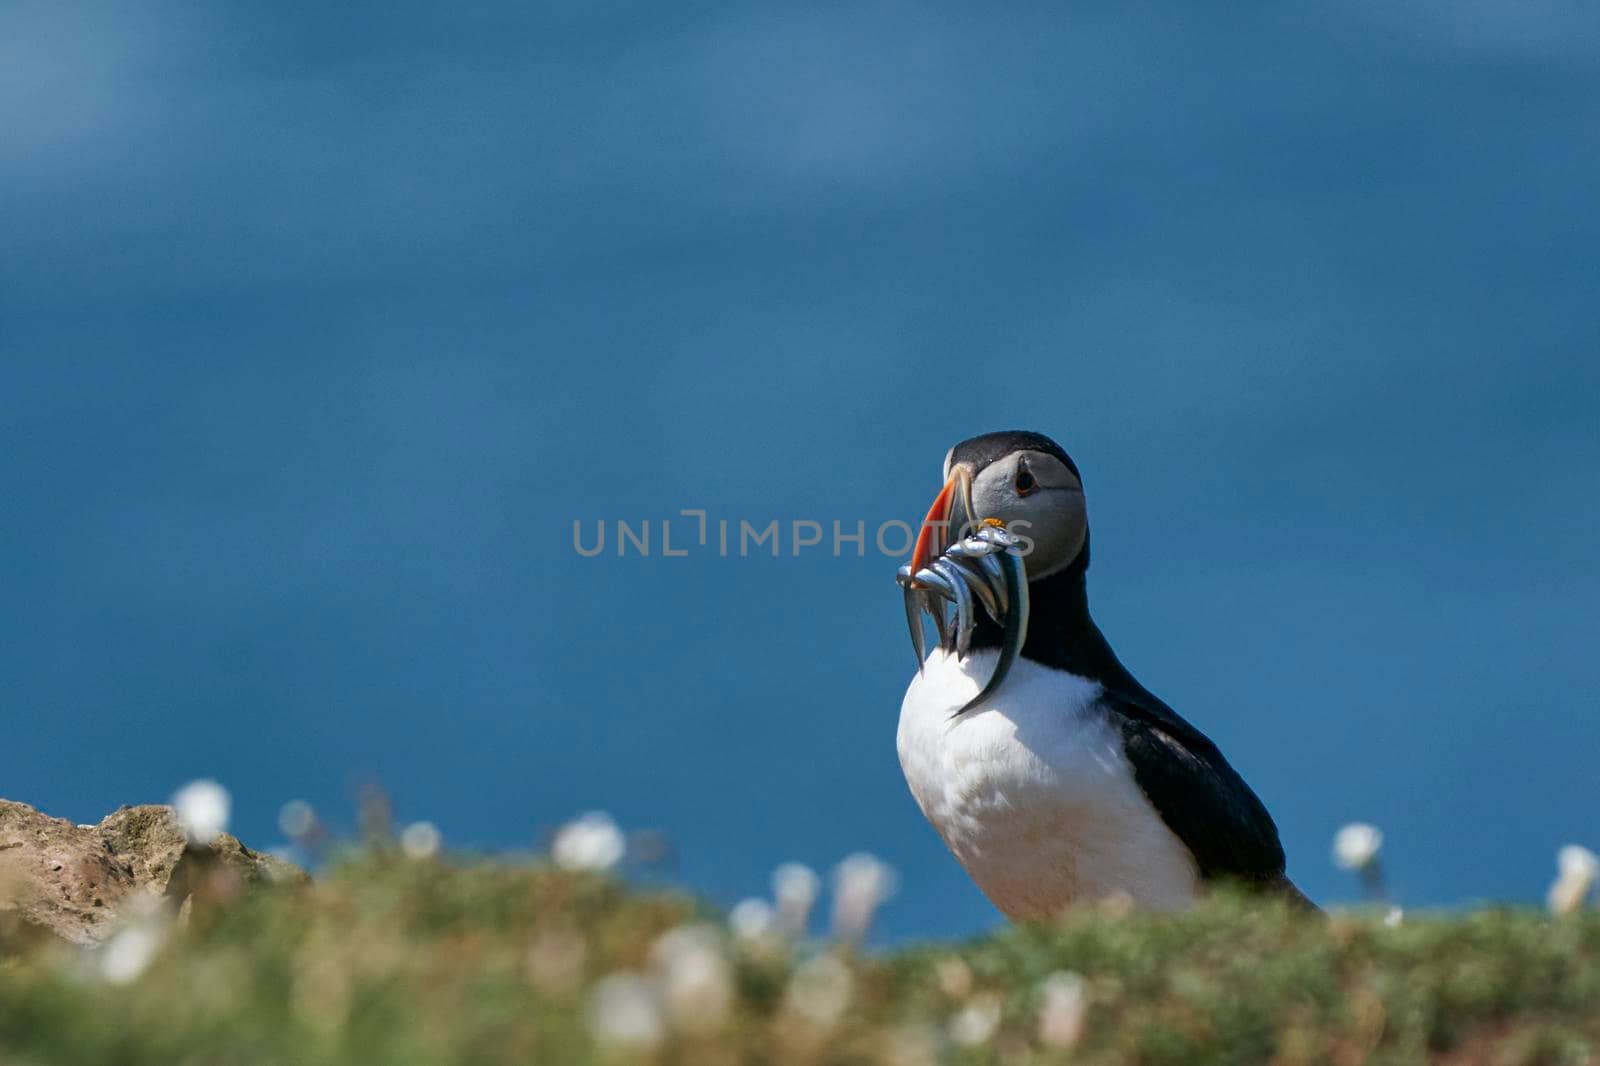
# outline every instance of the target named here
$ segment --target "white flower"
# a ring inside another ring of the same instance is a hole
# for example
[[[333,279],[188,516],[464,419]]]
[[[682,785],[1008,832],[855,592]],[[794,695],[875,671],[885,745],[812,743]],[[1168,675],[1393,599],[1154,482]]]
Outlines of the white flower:
[[[868,853],[857,853],[846,858],[835,869],[833,878],[834,898],[832,925],[835,936],[846,941],[858,941],[864,937],[880,904],[896,892],[897,878],[892,868]]]
[[[226,789],[213,780],[203,779],[189,783],[175,793],[171,802],[179,822],[192,845],[210,845],[227,828],[231,806],[231,799]]]
[[[938,985],[946,997],[953,1000],[963,1000],[972,992],[973,976],[969,967],[960,957],[950,956],[938,961],[935,966],[935,974]]]
[[[667,1014],[675,1028],[688,1032],[707,1033],[719,1029],[728,1018],[733,998],[732,976],[717,928],[706,923],[675,928],[666,933],[652,947],[651,958],[660,979],[660,987]]]
[[[107,941],[95,950],[94,958],[96,970],[101,978],[112,984],[127,984],[139,977],[156,957],[165,939],[165,925],[153,917],[132,922],[120,929]]]
[[[664,1027],[659,1008],[649,982],[636,974],[621,973],[608,976],[597,982],[590,996],[587,1014],[589,1028],[596,1040],[603,1044],[648,1048],[659,1044],[664,1034]]]
[[[1364,823],[1351,823],[1341,828],[1334,837],[1333,853],[1334,863],[1344,870],[1362,870],[1369,866],[1376,858],[1383,842],[1383,834],[1374,826]]]
[[[419,860],[434,858],[439,853],[442,842],[442,834],[432,822],[420,821],[407,825],[401,832],[399,841],[402,852],[409,858]]]
[[[1103,917],[1113,920],[1123,920],[1134,914],[1137,909],[1133,896],[1124,889],[1115,889],[1100,898],[1095,904],[1096,909]]]
[[[1550,910],[1557,915],[1570,914],[1580,909],[1591,891],[1600,872],[1600,860],[1594,853],[1579,845],[1566,845],[1559,850],[1557,858],[1558,875],[1548,892],[1547,901]]]
[[[1404,916],[1404,912],[1402,908],[1398,906],[1390,906],[1386,911],[1383,918],[1383,923],[1386,928],[1398,928],[1403,922]]]
[[[296,841],[311,832],[316,823],[316,815],[310,804],[303,800],[294,799],[283,804],[278,814],[277,824],[281,832],[289,839]]]
[[[1084,977],[1069,971],[1058,971],[1045,979],[1040,986],[1040,1003],[1038,1023],[1040,1041],[1047,1046],[1066,1049],[1074,1047],[1082,1037],[1088,1008],[1088,987]]]
[[[949,1024],[950,1038],[956,1043],[969,1048],[985,1044],[991,1039],[999,1024],[1001,1013],[1001,1002],[997,996],[986,993],[975,996],[969,1003],[953,1016]]]
[[[1553,914],[1564,915],[1573,913],[1581,909],[1590,890],[1590,884],[1579,880],[1558,877],[1552,884],[1547,894],[1547,905]]]
[[[1593,881],[1600,872],[1600,858],[1593,852],[1583,846],[1570,844],[1559,849],[1557,858],[1560,875],[1576,878],[1586,878]]]
[[[790,980],[786,993],[786,1003],[789,1008],[820,1028],[830,1028],[837,1023],[849,1006],[853,995],[854,979],[848,967],[831,954],[821,954],[810,959],[797,968]]]
[[[735,937],[742,941],[763,941],[774,932],[776,919],[773,907],[764,899],[748,898],[735,905],[728,915],[729,926]]]
[[[787,936],[802,936],[808,925],[810,912],[820,889],[820,879],[812,869],[800,863],[790,862],[777,866],[772,877],[772,885],[777,904],[778,928]]]
[[[602,871],[610,869],[623,859],[626,849],[625,837],[611,817],[603,812],[590,812],[567,824],[558,831],[552,845],[552,856],[557,865],[565,869]]]

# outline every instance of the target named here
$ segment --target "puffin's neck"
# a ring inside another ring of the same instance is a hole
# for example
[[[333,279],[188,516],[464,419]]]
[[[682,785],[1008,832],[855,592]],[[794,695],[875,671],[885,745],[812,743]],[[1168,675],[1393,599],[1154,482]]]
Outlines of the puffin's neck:
[[[1039,664],[1118,687],[1137,684],[1120,662],[1090,615],[1086,585],[1086,565],[1076,564],[1055,574],[1030,582],[1028,632],[1021,656]],[[972,647],[1000,647],[1002,629],[979,610],[979,622],[973,632]]]

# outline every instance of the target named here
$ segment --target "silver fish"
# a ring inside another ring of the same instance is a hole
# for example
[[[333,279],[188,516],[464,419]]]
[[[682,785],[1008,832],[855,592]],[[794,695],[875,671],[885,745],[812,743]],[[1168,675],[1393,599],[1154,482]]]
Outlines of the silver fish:
[[[973,600],[981,604],[988,615],[1003,627],[1001,645],[993,673],[979,693],[955,714],[962,714],[990,698],[1004,682],[1026,642],[1029,607],[1026,571],[1015,537],[1002,528],[985,524],[969,536],[951,543],[935,561],[913,574],[907,565],[897,571],[897,582],[902,586],[907,621],[920,670],[927,654],[921,618],[922,611],[932,615],[941,647],[963,660],[970,650],[970,641],[975,622]],[[957,482],[957,502],[970,516],[970,507],[960,491],[965,484]],[[947,613],[946,602],[954,606],[954,618]]]

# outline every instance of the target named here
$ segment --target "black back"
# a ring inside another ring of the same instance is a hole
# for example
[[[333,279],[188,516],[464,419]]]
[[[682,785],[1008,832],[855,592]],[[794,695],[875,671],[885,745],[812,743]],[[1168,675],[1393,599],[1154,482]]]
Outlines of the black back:
[[[1030,625],[1023,655],[1041,664],[1096,681],[1103,685],[1102,701],[1122,735],[1124,749],[1138,784],[1166,824],[1192,852],[1202,877],[1271,885],[1284,879],[1285,858],[1275,824],[1263,804],[1208,737],[1140,684],[1123,665],[1088,613],[1084,570],[1072,568],[1030,584]]]

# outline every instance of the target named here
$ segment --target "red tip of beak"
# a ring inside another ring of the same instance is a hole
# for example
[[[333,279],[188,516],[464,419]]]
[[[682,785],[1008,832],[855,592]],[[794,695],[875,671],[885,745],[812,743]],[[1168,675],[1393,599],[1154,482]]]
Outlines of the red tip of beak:
[[[937,496],[924,520],[915,544],[909,567],[913,576],[924,567],[937,555],[942,553],[950,538],[949,523],[949,511],[959,474],[950,477]]]

